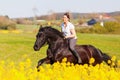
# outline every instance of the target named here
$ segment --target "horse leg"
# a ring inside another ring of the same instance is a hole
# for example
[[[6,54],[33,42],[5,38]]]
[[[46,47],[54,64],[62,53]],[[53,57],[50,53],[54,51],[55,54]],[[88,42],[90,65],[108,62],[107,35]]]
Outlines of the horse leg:
[[[50,62],[51,60],[50,59],[46,57],[47,58],[40,59],[38,62],[37,68],[39,72],[39,66],[43,64],[43,63],[47,63],[48,64],[52,62]]]

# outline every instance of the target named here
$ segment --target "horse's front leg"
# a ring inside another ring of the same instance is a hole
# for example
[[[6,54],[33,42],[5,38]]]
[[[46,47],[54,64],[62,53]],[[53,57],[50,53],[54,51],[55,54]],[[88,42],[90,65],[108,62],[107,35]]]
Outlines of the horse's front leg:
[[[51,63],[49,58],[45,57],[47,58],[40,59],[38,62],[37,68],[39,71],[39,66],[43,64],[43,63],[47,63],[47,64]]]

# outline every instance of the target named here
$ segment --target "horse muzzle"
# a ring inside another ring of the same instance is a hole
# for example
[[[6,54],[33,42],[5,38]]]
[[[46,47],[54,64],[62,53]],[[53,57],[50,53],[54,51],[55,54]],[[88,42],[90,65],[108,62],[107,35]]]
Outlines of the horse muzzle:
[[[35,47],[33,47],[35,51],[37,51],[41,48],[36,45],[33,46]]]

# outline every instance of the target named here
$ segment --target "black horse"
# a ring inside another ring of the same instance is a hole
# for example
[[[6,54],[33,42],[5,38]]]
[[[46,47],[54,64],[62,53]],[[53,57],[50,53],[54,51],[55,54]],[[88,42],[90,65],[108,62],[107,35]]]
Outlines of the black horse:
[[[66,57],[68,62],[70,62],[76,64],[77,64],[77,59],[74,57],[69,49],[69,45],[67,40],[65,39],[64,38],[63,34],[59,31],[55,29],[50,26],[45,26],[47,27],[41,27],[39,30],[39,31],[36,36],[36,41],[34,45],[34,50],[37,51],[46,43],[48,44],[47,55],[48,56],[38,61],[37,69],[41,64],[46,63],[53,64],[53,63],[58,61],[61,62],[63,58],[65,58]],[[94,58],[95,60],[96,61],[92,64],[94,65],[99,64],[103,61],[105,61],[108,65],[107,61],[112,59],[110,58],[112,57],[110,57],[106,54],[103,53],[98,49],[91,45],[76,45],[75,47],[77,52],[78,52],[82,60],[82,63],[80,64],[89,64],[89,62],[90,58]]]

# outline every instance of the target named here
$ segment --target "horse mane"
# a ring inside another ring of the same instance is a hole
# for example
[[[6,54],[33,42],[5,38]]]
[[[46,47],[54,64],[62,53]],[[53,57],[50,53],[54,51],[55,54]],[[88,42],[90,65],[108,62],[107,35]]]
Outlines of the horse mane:
[[[65,38],[64,37],[63,33],[56,29],[51,27],[52,26],[47,26],[43,28],[46,29],[47,33],[49,30],[49,32],[53,32],[54,33],[53,36],[56,35],[60,36],[61,38]]]

